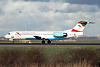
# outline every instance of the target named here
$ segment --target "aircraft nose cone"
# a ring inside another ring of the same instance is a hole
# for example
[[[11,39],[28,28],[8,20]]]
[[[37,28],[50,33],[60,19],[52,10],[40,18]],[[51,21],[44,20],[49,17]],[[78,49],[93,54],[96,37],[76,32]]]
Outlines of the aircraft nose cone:
[[[3,36],[6,38],[11,38],[7,35]]]
[[[6,34],[4,37],[7,38]]]

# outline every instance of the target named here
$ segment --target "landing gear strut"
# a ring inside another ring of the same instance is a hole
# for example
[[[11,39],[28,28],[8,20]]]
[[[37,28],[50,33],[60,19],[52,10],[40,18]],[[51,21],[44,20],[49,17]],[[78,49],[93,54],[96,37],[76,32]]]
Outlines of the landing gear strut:
[[[14,40],[13,38],[13,42],[14,44]]]

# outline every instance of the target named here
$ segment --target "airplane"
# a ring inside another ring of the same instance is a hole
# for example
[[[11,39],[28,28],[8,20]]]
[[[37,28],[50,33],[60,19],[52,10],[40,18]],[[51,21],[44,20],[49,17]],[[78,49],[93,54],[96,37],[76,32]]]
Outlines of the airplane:
[[[6,35],[4,37],[14,42],[15,39],[20,39],[24,40],[22,39],[27,40],[42,40],[42,43],[45,44],[45,40],[46,40],[48,41],[46,42],[50,44],[52,40],[62,40],[67,39],[73,37],[77,37],[83,35],[83,31],[86,25],[90,23],[94,23],[94,22],[80,21],[79,21],[77,25],[72,29],[61,31],[14,31],[10,32]]]

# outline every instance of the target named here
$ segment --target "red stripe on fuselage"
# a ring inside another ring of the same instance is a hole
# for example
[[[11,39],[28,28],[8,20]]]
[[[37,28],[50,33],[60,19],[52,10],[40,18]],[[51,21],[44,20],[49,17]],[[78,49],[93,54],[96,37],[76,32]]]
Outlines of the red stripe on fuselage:
[[[17,34],[21,36],[18,31],[17,33],[16,31]]]
[[[83,32],[81,31],[77,31],[79,30],[72,29],[71,33],[72,32]]]

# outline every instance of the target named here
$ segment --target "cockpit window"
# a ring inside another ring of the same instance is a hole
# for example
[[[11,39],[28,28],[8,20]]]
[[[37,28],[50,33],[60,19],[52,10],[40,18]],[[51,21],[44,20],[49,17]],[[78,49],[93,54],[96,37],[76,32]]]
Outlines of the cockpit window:
[[[7,34],[10,35],[10,33]]]

